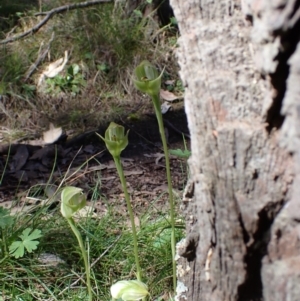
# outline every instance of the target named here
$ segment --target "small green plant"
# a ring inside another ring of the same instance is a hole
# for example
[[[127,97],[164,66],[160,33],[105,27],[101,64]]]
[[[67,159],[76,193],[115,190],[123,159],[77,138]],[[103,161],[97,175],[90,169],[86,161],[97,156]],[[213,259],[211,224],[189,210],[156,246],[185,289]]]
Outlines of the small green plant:
[[[175,91],[184,92],[184,86],[182,80],[177,80],[175,86]]]
[[[181,80],[173,80],[175,81],[170,81],[170,82],[166,87],[168,91],[173,92],[182,93],[184,92],[184,88],[183,84]]]
[[[99,136],[105,143],[108,150],[113,157],[115,163],[125,196],[126,203],[130,218],[132,230],[134,249],[135,260],[137,273],[137,280],[141,282],[141,278],[142,279],[138,253],[138,244],[136,226],[135,227],[134,217],[129,195],[127,188],[126,181],[123,170],[120,156],[122,151],[127,147],[128,143],[128,136],[129,130],[125,135],[125,131],[124,127],[117,124],[113,122],[111,122],[105,133],[105,138],[100,135]]]
[[[157,69],[147,61],[143,61],[140,65],[137,66],[134,72],[135,76],[133,80],[134,84],[138,90],[149,95],[151,97],[154,107],[159,127],[162,142],[164,151],[166,166],[166,172],[167,176],[169,197],[171,226],[172,230],[171,235],[172,265],[173,269],[173,286],[174,292],[176,289],[176,273],[175,250],[175,208],[173,197],[173,192],[171,178],[170,165],[168,149],[164,128],[163,120],[161,111],[160,98],[161,80],[164,70],[163,70],[159,76]]]
[[[82,256],[84,261],[86,273],[88,294],[89,296],[89,301],[92,301],[93,295],[92,297],[92,292],[90,276],[90,269],[87,254],[83,242],[82,237],[76,226],[73,216],[76,212],[85,207],[86,203],[86,198],[84,194],[82,194],[82,189],[76,187],[68,186],[63,189],[61,195],[61,211],[62,215],[66,218],[70,226],[78,241]]]
[[[184,160],[187,162],[187,160],[190,156],[191,155],[191,151],[187,149],[186,141],[183,134],[184,150],[181,149],[177,149],[169,150],[170,155],[172,155]],[[186,173],[188,179],[190,175],[190,170],[188,164],[186,166]]]
[[[169,150],[169,152],[170,154],[175,156],[179,158],[186,159],[190,158],[191,152],[187,147],[186,142],[184,135],[183,134],[184,150],[180,149]]]
[[[5,208],[1,207],[0,208],[0,229],[5,229],[7,227],[11,226],[13,223],[13,218],[10,214],[9,210]]]
[[[36,240],[41,237],[41,232],[38,228],[34,230],[30,228],[26,228],[19,237],[21,240],[14,241],[10,246],[9,248],[10,254],[17,258],[23,257],[25,253],[25,249],[30,253],[35,250],[36,250],[39,243],[40,242]]]
[[[22,240],[15,239],[17,234],[11,232],[11,227],[15,222],[15,218],[10,215],[10,211],[6,208],[0,207],[0,232],[1,236],[0,241],[0,249],[2,260],[4,260],[9,254],[15,257],[15,258],[19,258],[24,256],[26,251],[30,253],[35,250],[36,250],[39,243],[38,238],[42,237],[40,229],[25,228],[20,235],[17,236]]]
[[[53,78],[49,78],[45,80],[48,85],[47,92],[50,93],[57,93],[61,92],[70,93],[74,95],[78,94],[81,90],[82,88],[86,86],[86,80],[85,80],[83,75],[80,71],[80,68],[78,64],[73,64],[67,68],[66,73],[65,75],[58,75]]]
[[[97,69],[102,72],[104,73],[108,73],[110,70],[110,68],[108,64],[103,62],[104,63],[97,64]]]
[[[23,84],[22,87],[22,91],[24,95],[25,96],[30,97],[34,97],[36,90],[36,86],[34,85],[27,84]]]
[[[8,246],[7,248],[8,243],[8,239],[6,235],[6,231],[9,227],[13,225],[14,221],[13,217],[10,214],[9,210],[2,207],[0,207],[0,231],[1,235],[0,240],[0,248],[1,256],[2,258],[6,256],[7,256],[8,252]]]
[[[175,17],[171,17],[170,20],[171,25],[176,26],[178,25],[178,22],[176,18]]]
[[[185,149],[186,150],[179,149],[175,149],[177,150],[169,150],[169,152],[170,154],[175,156],[179,158],[188,159],[190,157],[191,153],[190,151]]]

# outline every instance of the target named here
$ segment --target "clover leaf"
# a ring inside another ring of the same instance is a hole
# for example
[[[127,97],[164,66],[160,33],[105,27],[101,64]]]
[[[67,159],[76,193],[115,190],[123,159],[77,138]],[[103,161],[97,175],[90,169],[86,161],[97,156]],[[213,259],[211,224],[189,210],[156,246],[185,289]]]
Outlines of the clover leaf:
[[[25,248],[30,254],[33,250],[36,250],[39,243],[36,239],[40,238],[42,235],[41,236],[41,231],[39,229],[35,229],[33,232],[31,228],[26,228],[19,237],[21,238],[21,241],[16,241],[11,244],[9,248],[10,254],[11,254],[16,258],[23,257],[25,252]]]

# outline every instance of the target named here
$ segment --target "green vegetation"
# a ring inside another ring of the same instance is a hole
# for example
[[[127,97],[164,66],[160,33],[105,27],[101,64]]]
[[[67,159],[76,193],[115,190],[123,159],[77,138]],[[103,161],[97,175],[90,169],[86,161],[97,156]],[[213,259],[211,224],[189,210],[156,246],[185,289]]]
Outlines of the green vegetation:
[[[16,258],[23,257],[25,252],[25,248],[30,254],[33,250],[36,250],[39,243],[36,239],[40,238],[41,236],[41,231],[38,229],[33,230],[30,228],[26,228],[19,237],[21,238],[21,241],[17,240],[12,243],[9,248],[11,254]]]
[[[136,105],[137,94],[130,79],[131,72],[139,62],[146,58],[162,69],[166,65],[169,74],[178,79],[176,62],[172,55],[176,33],[168,26],[162,30],[154,20],[152,14],[145,16],[138,16],[134,13],[127,18],[123,7],[117,6],[113,3],[107,3],[76,10],[72,10],[55,15],[36,33],[25,38],[5,45],[0,46],[0,94],[8,97],[11,104],[7,111],[10,117],[17,113],[21,118],[26,110],[32,110],[37,114],[36,122],[38,126],[43,128],[48,126],[39,120],[50,120],[56,124],[83,130],[80,118],[74,123],[70,112],[76,110],[80,111],[82,116],[90,116],[85,127],[98,126],[100,122],[108,122],[120,113],[116,112],[122,107],[122,115],[131,114]],[[30,29],[40,21],[43,16],[34,16],[35,10],[21,10],[22,14],[13,30],[9,28],[3,36],[10,37]],[[66,50],[69,54],[69,59],[64,69],[56,77],[46,78],[41,84],[41,75],[50,64],[58,60],[64,56]],[[46,11],[69,2],[63,0],[41,2],[43,6],[35,9]],[[17,127],[13,120],[7,120],[9,127]],[[150,103],[144,103],[145,107],[150,107]],[[31,127],[29,122],[24,126]],[[62,97],[64,105],[60,105]]]
[[[51,210],[49,205],[36,210],[31,214],[20,214],[14,218],[14,225],[9,226],[2,235],[4,239],[0,242],[6,244],[12,241],[11,237],[15,237],[30,225],[42,229],[42,235],[38,248],[32,253],[28,253],[20,258],[16,258],[8,253],[2,258],[0,275],[1,283],[0,288],[5,300],[45,300],[49,298],[53,300],[88,300],[86,291],[84,262],[76,239],[66,221],[58,212],[59,208]],[[136,260],[133,251],[132,229],[124,221],[124,217],[116,213],[114,206],[107,201],[108,209],[107,213],[99,218],[88,216],[79,219],[75,217],[77,226],[82,237],[89,261],[94,300],[110,300],[110,287],[117,279],[135,279],[134,265]],[[170,275],[172,274],[170,237],[171,229],[168,215],[156,209],[156,204],[160,199],[155,199],[148,210],[140,218],[140,224],[137,231],[137,236],[139,248],[139,257],[143,273],[143,279],[147,284],[152,298],[156,298],[170,291]],[[179,221],[176,225],[176,240],[180,239],[183,233],[183,223]],[[96,186],[92,194],[97,197]],[[96,198],[91,200],[95,205]]]
[[[163,72],[159,75],[159,74],[155,67],[147,61],[143,61],[140,65],[137,66],[134,73],[135,73],[134,83],[138,90],[149,95],[151,97],[159,127],[159,131],[161,136],[166,164],[166,175],[168,183],[168,188],[170,209],[171,235],[170,234],[171,242],[172,259],[173,273],[173,287],[174,293],[176,290],[176,273],[175,250],[175,212],[173,196],[173,191],[171,178],[170,163],[167,143],[161,109],[160,99],[161,79]]]
[[[71,228],[77,239],[84,262],[86,277],[87,282],[86,282],[88,293],[88,297],[89,301],[93,301],[92,289],[90,275],[90,266],[88,260],[87,253],[80,233],[76,226],[73,216],[78,211],[86,206],[86,196],[82,194],[82,189],[76,187],[68,186],[63,189],[61,193],[61,212],[68,222]]]
[[[69,93],[73,96],[76,96],[86,84],[84,77],[81,72],[80,68],[78,64],[73,64],[67,68],[66,73],[65,75],[59,75],[59,74],[53,78],[48,78],[46,79],[47,87],[46,93],[57,95],[61,92]]]
[[[42,183],[33,187],[23,195],[16,194],[11,204],[19,203],[21,198],[31,198],[39,200],[27,210],[23,209],[14,213],[14,206],[0,207],[0,292],[0,301],[13,300],[31,301],[36,300],[111,300],[111,286],[120,280],[125,281],[115,287],[115,296],[125,299],[131,297],[124,288],[132,284],[139,294],[148,300],[171,300],[176,282],[175,273],[175,244],[184,234],[183,223],[175,212],[179,201],[173,194],[170,178],[166,141],[163,136],[169,186],[170,210],[162,210],[159,204],[165,200],[164,193],[148,201],[147,208],[142,212],[135,212],[127,192],[120,154],[113,154],[125,193],[125,201],[120,197],[118,203],[127,203],[127,212],[122,216],[113,204],[101,194],[101,175],[95,178],[93,185],[77,189],[74,194],[67,189],[71,187],[69,170],[54,183],[52,173],[47,183]],[[78,132],[97,127],[101,123],[121,117],[132,122],[141,118],[142,112],[139,108],[151,108],[151,103],[147,101],[140,105],[141,96],[132,83],[132,73],[139,62],[146,58],[162,71],[160,78],[164,79],[159,86],[171,92],[182,93],[184,88],[177,74],[177,65],[173,56],[177,38],[170,25],[160,29],[152,14],[144,16],[142,8],[137,8],[130,17],[125,15],[124,8],[112,2],[56,15],[36,33],[12,43],[0,46],[0,93],[5,107],[0,107],[0,118],[7,131],[3,143],[24,137],[28,129],[32,132],[48,129],[50,120],[57,127]],[[9,10],[9,2],[5,0],[1,6],[6,8],[5,21],[2,25],[2,38],[15,35],[30,29],[41,20],[42,16],[35,16],[36,11],[46,11],[68,2],[64,0],[40,2],[41,8],[33,5],[22,6]],[[100,216],[94,216],[93,212],[99,200],[105,204],[106,212]],[[57,74],[49,76],[49,65],[59,61],[62,68]],[[113,134],[105,135],[104,142],[114,142],[119,131],[114,128]],[[160,109],[158,91],[154,94],[156,114]],[[87,165],[88,161],[72,173],[73,178]],[[177,156],[188,156],[188,150],[178,151]],[[52,183],[57,185],[52,194],[47,192]],[[90,209],[82,215],[76,215],[84,207]],[[127,146],[128,142],[118,145],[120,152]],[[3,182],[4,172],[0,173],[0,186]],[[144,283],[128,282],[136,278]],[[57,204],[61,199],[61,215]],[[163,126],[160,119],[160,131],[163,135]],[[68,59],[62,59],[67,51]],[[123,133],[123,139],[129,137]],[[88,206],[83,207],[87,200]]]
[[[10,255],[17,259],[25,255],[25,250],[30,253],[37,249],[38,243],[40,242],[36,240],[41,237],[41,231],[38,229],[24,228],[24,224],[19,228],[15,225],[18,220],[14,217],[10,215],[10,211],[0,206],[0,232],[1,236],[0,241],[0,261],[3,262]]]
[[[136,276],[138,281],[142,282],[142,275],[138,251],[138,246],[137,233],[134,219],[134,215],[131,203],[130,198],[126,184],[126,181],[122,165],[121,158],[121,152],[127,147],[128,143],[128,130],[125,135],[125,130],[123,126],[118,125],[113,122],[111,122],[108,128],[105,133],[105,139],[101,135],[100,137],[105,143],[108,150],[113,157],[118,173],[125,196],[125,198],[131,224],[132,231],[133,245],[133,250],[135,258],[136,270]]]

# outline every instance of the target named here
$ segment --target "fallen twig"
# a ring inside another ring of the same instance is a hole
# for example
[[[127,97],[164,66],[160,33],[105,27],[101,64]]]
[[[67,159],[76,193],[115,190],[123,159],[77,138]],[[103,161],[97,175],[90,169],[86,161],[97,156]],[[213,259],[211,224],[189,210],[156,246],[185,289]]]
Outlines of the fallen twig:
[[[25,37],[36,32],[43,26],[56,14],[75,9],[88,7],[90,6],[97,5],[103,3],[111,2],[111,0],[92,0],[94,1],[90,1],[72,4],[61,6],[53,9],[47,12],[40,12],[35,14],[36,16],[41,15],[45,15],[45,16],[40,22],[30,29],[24,32],[23,33],[0,41],[0,44],[7,44],[15,41]]]

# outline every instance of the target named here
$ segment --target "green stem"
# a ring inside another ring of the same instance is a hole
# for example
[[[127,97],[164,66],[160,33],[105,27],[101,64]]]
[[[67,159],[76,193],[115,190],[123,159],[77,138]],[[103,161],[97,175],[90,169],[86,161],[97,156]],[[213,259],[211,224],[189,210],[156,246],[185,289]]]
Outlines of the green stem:
[[[2,250],[2,254],[8,255],[6,254],[8,254],[8,250],[6,242],[7,240],[5,239],[4,230],[2,230],[1,233],[1,238],[2,244],[1,248]]]
[[[3,258],[1,258],[0,263],[1,265],[6,259],[7,257],[8,259],[8,252],[7,248],[6,239],[5,239],[3,231],[5,230],[2,230],[1,233],[1,253],[3,254]]]
[[[90,270],[87,255],[82,239],[81,235],[76,226],[75,225],[74,220],[71,218],[67,218],[67,220],[70,226],[78,241],[84,262],[86,273],[87,284],[89,299],[89,301],[92,301],[93,297],[92,298],[92,293],[90,277]]]
[[[120,178],[125,197],[130,218],[132,230],[133,238],[134,249],[134,253],[136,265],[137,276],[137,280],[142,281],[141,270],[139,262],[138,251],[138,247],[137,234],[135,225],[133,212],[130,200],[130,197],[127,189],[126,182],[121,162],[121,160],[120,156],[116,156],[118,157],[113,157],[115,162],[116,167]]]
[[[165,133],[163,120],[161,110],[159,95],[155,95],[157,96],[152,96],[152,101],[154,105],[156,115],[159,127],[165,158],[166,166],[166,170],[168,185],[169,200],[170,208],[170,215],[172,232],[171,235],[171,245],[172,257],[173,277],[173,288],[175,292],[176,290],[176,273],[175,250],[175,218],[174,207],[173,192],[171,178],[170,165],[168,149]]]

